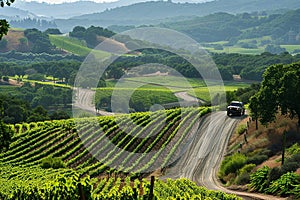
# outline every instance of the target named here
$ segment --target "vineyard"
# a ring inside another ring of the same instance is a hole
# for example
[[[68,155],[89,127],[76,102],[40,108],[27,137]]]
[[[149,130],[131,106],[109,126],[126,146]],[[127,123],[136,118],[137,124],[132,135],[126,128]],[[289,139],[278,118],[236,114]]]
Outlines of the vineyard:
[[[201,117],[210,111],[208,108],[185,108],[151,112],[138,113],[115,116],[49,121],[26,124],[18,124],[9,126],[16,131],[9,150],[0,154],[0,199],[148,199],[150,194],[150,182],[146,179],[155,169],[162,169],[173,163],[183,153],[186,146],[196,133]],[[237,199],[237,197],[220,192],[213,192],[197,186],[192,182],[186,179],[160,181],[156,179],[153,194],[156,199],[196,199]]]

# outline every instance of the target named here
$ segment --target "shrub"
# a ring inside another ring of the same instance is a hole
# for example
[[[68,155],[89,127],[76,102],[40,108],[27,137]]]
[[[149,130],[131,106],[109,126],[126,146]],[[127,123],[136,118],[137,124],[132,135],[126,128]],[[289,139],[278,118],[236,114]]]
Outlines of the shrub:
[[[256,166],[255,164],[248,164],[244,166],[239,170],[239,174],[248,173],[252,171]]]
[[[41,167],[45,169],[53,167],[52,166],[52,157],[49,157],[42,159],[41,163]]]
[[[239,170],[239,174],[235,180],[235,183],[240,185],[244,185],[249,183],[250,179],[250,172],[257,166],[254,164],[248,164],[244,166]]]
[[[297,153],[293,155],[292,156],[292,157],[287,159],[287,162],[295,162],[300,163],[300,152]]]
[[[250,181],[250,173],[248,172],[246,172],[240,175],[236,178],[235,183],[239,185],[245,185],[249,183]]]
[[[64,168],[66,167],[65,164],[61,158],[57,157],[51,158],[53,157],[48,157],[43,159],[42,159],[41,163],[41,167],[45,169],[50,168],[56,169],[60,168]]]
[[[226,175],[225,176],[231,173],[235,173],[245,165],[246,161],[246,156],[242,154],[238,153],[234,154],[225,158],[221,165],[220,170],[220,175],[222,176]]]
[[[281,169],[277,167],[270,169],[268,178],[268,182],[271,183],[271,182],[276,180],[280,178],[283,174]]]
[[[300,166],[300,163],[296,162],[285,162],[281,169],[283,173],[283,174],[289,172],[293,172],[297,170]]]
[[[247,163],[249,164],[251,163],[257,165],[261,164],[263,162],[268,159],[268,156],[266,155],[254,155],[254,156],[247,158]]]
[[[296,154],[300,152],[300,145],[297,143],[296,143],[287,149],[287,154],[288,152],[291,156],[292,155]]]
[[[61,168],[65,168],[65,164],[61,158],[57,157],[56,157],[52,159],[52,168],[55,169]]]
[[[240,124],[237,128],[236,132],[240,135],[244,133],[247,129],[247,125],[243,124]]]

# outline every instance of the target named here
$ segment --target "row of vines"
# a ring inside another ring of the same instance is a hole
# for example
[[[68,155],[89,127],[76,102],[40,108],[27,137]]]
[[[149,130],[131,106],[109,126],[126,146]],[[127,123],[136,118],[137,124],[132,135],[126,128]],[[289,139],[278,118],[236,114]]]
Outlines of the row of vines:
[[[9,126],[16,131],[9,150],[0,154],[0,199],[114,199],[148,199],[150,192],[150,184],[145,178],[148,171],[165,167],[176,160],[182,152],[181,146],[185,147],[195,134],[202,116],[211,111],[207,108],[183,108],[169,110],[92,118],[47,121],[27,124],[18,124]],[[197,186],[192,182],[184,179],[174,181],[170,180],[164,181],[156,180],[154,194],[155,199],[175,199],[179,197],[183,199],[225,199],[233,199],[237,197],[218,192],[212,192]],[[116,177],[110,177],[113,172]]]
[[[27,167],[25,170],[20,167],[3,166],[0,175],[0,199],[11,200],[38,199],[48,200],[57,199],[64,199],[73,200],[84,199],[89,200],[112,199],[116,200],[127,199],[138,199],[143,200],[149,199],[151,187],[149,181],[145,179],[133,179],[129,177],[123,179],[114,177],[98,179],[87,176],[83,178],[73,170],[69,169],[61,169],[57,170],[49,169],[43,169],[36,167]],[[210,191],[202,187],[197,186],[195,183],[185,178],[174,180],[168,179],[164,181],[156,179],[153,190],[153,199],[160,199],[164,200],[169,199],[188,199],[210,200],[214,199],[235,200],[239,199],[234,195],[230,195],[223,192]],[[94,188],[94,184],[98,184],[96,188]]]

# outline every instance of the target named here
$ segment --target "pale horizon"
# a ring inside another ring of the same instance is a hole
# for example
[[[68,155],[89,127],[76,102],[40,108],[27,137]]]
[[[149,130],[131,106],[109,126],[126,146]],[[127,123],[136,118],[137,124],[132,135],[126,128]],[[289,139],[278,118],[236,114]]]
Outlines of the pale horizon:
[[[103,3],[105,2],[109,3],[110,2],[115,2],[119,0],[24,0],[24,1],[29,2],[33,1],[41,3],[56,4],[68,3],[80,1],[91,1],[99,3]],[[186,0],[186,2],[199,2],[199,3],[203,2],[214,1],[212,0]],[[181,0],[171,0],[175,2],[179,2]],[[140,0],[143,1],[148,1],[146,0]],[[183,0],[181,1],[184,2]],[[120,0],[121,1],[123,0]]]
[[[55,4],[68,3],[80,1],[81,0],[26,0],[27,2],[36,1],[34,2],[44,3]],[[91,1],[99,3],[108,2],[114,2],[118,0],[83,0],[86,1]]]

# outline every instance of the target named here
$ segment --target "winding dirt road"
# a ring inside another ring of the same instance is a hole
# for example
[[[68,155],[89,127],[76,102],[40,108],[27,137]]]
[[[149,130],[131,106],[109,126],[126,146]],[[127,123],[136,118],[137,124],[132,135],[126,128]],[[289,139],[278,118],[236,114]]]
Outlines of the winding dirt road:
[[[88,89],[77,88],[75,89],[74,89],[76,96],[76,98],[74,98],[75,102],[73,104],[73,108],[81,109],[82,111],[91,113],[94,115],[99,114],[105,116],[115,115],[113,114],[115,113],[99,110],[96,112],[95,106],[93,102],[94,102],[95,95],[95,91]]]
[[[231,193],[236,194],[244,199],[284,199],[271,196],[251,193],[232,191],[222,187],[217,179],[216,175],[223,157],[224,156],[229,139],[234,128],[241,118],[238,117],[234,118],[227,117],[226,112],[216,112],[202,119],[198,132],[189,148],[172,168],[167,169],[165,175],[161,177],[162,179],[169,178],[179,178],[183,177],[188,178],[200,185],[204,186],[209,189],[223,191],[227,193]]]

